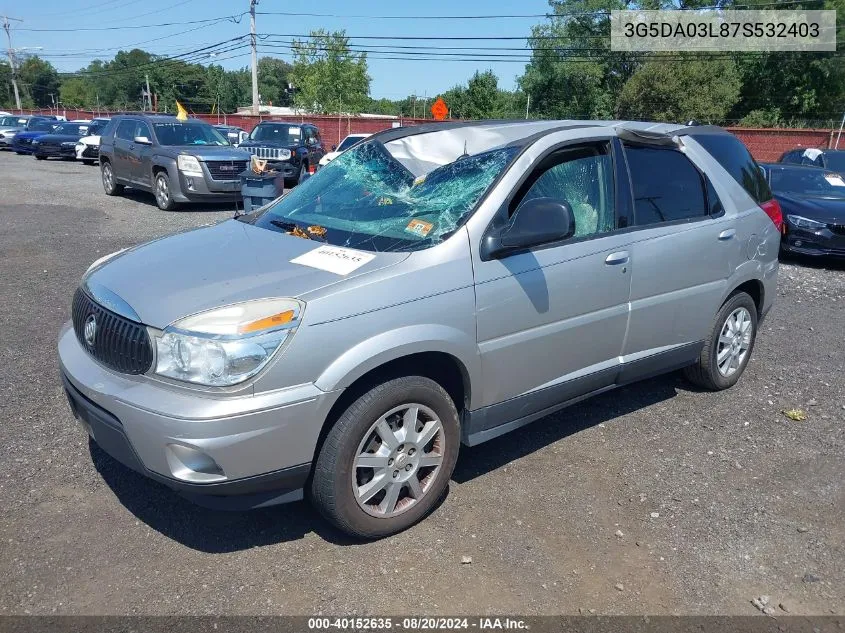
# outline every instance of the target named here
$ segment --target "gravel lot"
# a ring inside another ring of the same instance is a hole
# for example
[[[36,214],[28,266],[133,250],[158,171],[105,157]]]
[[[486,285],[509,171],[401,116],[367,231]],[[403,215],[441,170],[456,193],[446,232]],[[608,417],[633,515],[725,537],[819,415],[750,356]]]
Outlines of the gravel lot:
[[[305,503],[249,513],[217,513],[199,508],[121,467],[90,444],[71,416],[58,377],[55,342],[80,276],[92,260],[104,254],[181,229],[230,217],[231,207],[162,212],[145,193],[108,199],[101,190],[98,168],[67,162],[46,162],[0,152],[0,258],[2,262],[0,360],[0,614],[430,614],[452,613],[759,614],[751,600],[762,595],[797,614],[845,613],[845,265],[796,261],[782,266],[778,302],[763,327],[750,366],[737,387],[720,394],[695,392],[677,374],[651,380],[585,402],[476,449],[463,449],[447,499],[428,520],[394,538],[367,544],[353,543],[322,521]],[[780,412],[795,407],[807,411],[806,421],[791,421]]]

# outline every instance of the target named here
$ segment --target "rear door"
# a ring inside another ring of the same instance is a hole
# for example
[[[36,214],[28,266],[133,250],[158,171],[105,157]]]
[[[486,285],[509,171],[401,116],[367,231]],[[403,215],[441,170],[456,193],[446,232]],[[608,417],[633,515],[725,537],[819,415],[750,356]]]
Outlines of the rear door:
[[[649,373],[669,365],[680,364],[698,356],[701,342],[710,325],[725,289],[733,261],[739,248],[734,218],[726,216],[714,186],[685,154],[674,147],[630,144],[624,144],[633,197],[632,266],[630,322],[623,350],[623,360],[633,374],[641,369]],[[622,378],[635,379],[637,375],[626,375]]]

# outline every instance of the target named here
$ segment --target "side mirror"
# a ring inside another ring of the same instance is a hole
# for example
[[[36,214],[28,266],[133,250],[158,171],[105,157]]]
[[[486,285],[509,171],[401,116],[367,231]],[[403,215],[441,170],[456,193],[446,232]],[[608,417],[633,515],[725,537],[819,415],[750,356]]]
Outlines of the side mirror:
[[[138,136],[134,137],[134,142],[138,144],[145,145],[150,145],[152,144],[151,140],[147,137],[145,136]]]
[[[510,253],[553,242],[564,240],[573,236],[575,232],[575,221],[573,212],[568,202],[552,198],[536,198],[524,202],[516,211],[508,224],[498,232],[486,236],[482,245],[483,254],[490,258],[497,258],[505,256]]]
[[[337,147],[337,145],[333,144],[331,147],[331,151],[336,151]]]

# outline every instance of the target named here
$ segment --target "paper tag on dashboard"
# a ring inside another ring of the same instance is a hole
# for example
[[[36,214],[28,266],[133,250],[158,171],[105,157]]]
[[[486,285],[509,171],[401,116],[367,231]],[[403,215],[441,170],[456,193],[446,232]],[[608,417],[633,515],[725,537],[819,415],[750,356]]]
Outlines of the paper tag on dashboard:
[[[294,263],[334,273],[340,275],[346,275],[356,270],[375,258],[374,254],[346,248],[325,245],[306,253],[290,261]]]
[[[839,175],[826,175],[824,176],[828,183],[834,186],[840,186],[845,187],[845,180]]]

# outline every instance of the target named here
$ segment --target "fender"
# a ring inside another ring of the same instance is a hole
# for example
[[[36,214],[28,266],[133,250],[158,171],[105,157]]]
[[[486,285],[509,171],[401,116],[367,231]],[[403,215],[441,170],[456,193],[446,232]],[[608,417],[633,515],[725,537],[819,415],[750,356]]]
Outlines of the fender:
[[[480,358],[475,338],[467,333],[458,329],[438,324],[421,324],[394,329],[377,335],[363,341],[346,351],[329,365],[315,381],[316,386],[324,391],[329,391],[346,388],[366,373],[388,362],[413,354],[423,352],[439,352],[448,354],[456,358],[462,365],[471,383],[477,384],[480,374]]]

